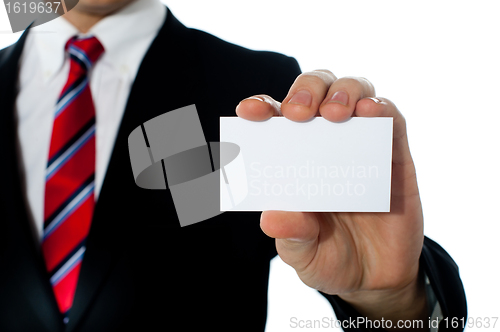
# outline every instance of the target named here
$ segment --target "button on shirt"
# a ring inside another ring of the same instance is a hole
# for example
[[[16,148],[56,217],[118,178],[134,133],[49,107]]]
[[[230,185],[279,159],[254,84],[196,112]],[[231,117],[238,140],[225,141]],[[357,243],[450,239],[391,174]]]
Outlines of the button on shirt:
[[[76,28],[63,18],[63,16],[37,27],[32,28],[27,37],[20,64],[19,89],[16,101],[16,113],[18,124],[19,157],[24,172],[26,197],[37,237],[40,241],[43,234],[43,218],[45,175],[56,102],[59,95],[67,79],[69,71],[69,60],[64,50],[66,42],[75,35],[81,35]],[[166,7],[157,0],[139,0],[132,3],[118,12],[99,21],[86,35],[93,35],[101,42],[105,50],[103,55],[97,62],[90,74],[90,86],[96,111],[96,153],[95,196],[97,201],[131,87],[143,58],[162,25],[167,15]]]

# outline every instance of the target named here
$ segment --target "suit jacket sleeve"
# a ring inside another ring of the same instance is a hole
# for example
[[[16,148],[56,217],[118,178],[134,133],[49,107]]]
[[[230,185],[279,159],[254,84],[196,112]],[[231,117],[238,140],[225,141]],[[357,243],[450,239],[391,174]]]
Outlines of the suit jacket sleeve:
[[[426,272],[433,290],[440,305],[444,319],[440,321],[439,328],[439,332],[446,331],[463,331],[461,320],[466,321],[467,315],[467,309],[465,293],[459,274],[458,267],[448,253],[439,245],[429,238],[425,237],[422,251],[420,259],[420,269]],[[345,331],[361,331],[384,330],[382,329],[371,329],[364,325],[357,326],[349,323],[357,320],[357,317],[363,317],[355,309],[336,295],[330,295],[320,292],[331,304],[339,321],[347,321],[343,326]],[[459,321],[459,326],[454,329],[451,323],[452,319]],[[429,323],[424,322],[425,327]]]

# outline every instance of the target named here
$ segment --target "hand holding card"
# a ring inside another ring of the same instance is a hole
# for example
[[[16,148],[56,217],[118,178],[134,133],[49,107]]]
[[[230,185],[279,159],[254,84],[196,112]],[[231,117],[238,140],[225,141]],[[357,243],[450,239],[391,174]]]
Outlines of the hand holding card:
[[[269,236],[275,238],[278,253],[284,262],[294,267],[302,281],[308,285],[325,293],[338,295],[370,319],[427,319],[427,307],[423,281],[419,275],[419,259],[423,243],[423,218],[414,165],[410,153],[407,141],[405,119],[392,102],[383,98],[375,98],[375,92],[371,83],[365,79],[349,77],[338,79],[329,71],[321,70],[301,74],[291,87],[288,95],[281,103],[266,95],[259,95],[243,100],[236,108],[237,115],[247,120],[262,121],[275,116],[284,116],[287,120],[297,122],[297,131],[302,124],[306,128],[307,121],[318,115],[334,123],[345,121],[351,117],[393,117],[392,170],[390,212],[302,212],[264,211],[261,217],[261,228]],[[318,133],[318,145],[323,138],[322,133]]]

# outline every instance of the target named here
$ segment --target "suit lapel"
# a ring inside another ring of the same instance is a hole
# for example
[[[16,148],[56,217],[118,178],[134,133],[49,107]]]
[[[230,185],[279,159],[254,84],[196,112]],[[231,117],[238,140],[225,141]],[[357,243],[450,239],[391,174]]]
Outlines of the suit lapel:
[[[82,265],[74,303],[70,315],[68,331],[76,329],[97,297],[101,287],[117,261],[131,244],[126,238],[130,228],[139,226],[137,222],[131,214],[133,209],[137,209],[140,204],[138,196],[133,194],[137,189],[133,180],[128,152],[128,136],[132,130],[146,121],[165,112],[195,103],[196,77],[200,74],[197,59],[198,53],[191,41],[189,30],[180,23],[168,9],[166,20],[143,60],[131,90],[98,201],[95,208],[95,212],[87,242],[87,248]],[[165,202],[164,215],[175,216],[176,212],[172,202]],[[171,218],[171,227],[179,228],[177,218]],[[164,197],[170,196],[169,191]]]
[[[2,120],[0,124],[0,154],[3,158],[0,168],[2,176],[2,189],[0,193],[1,200],[4,204],[1,223],[2,233],[0,240],[3,246],[0,251],[10,253],[4,256],[5,260],[2,264],[2,268],[10,269],[12,275],[16,276],[9,285],[0,285],[0,287],[17,287],[24,295],[40,321],[51,331],[61,330],[63,327],[54,296],[44,267],[43,260],[36,245],[30,223],[24,196],[22,189],[23,183],[17,153],[17,126],[14,114],[19,61],[29,29],[27,29],[16,44],[5,50],[0,65],[0,70],[2,77],[0,81],[0,93]]]

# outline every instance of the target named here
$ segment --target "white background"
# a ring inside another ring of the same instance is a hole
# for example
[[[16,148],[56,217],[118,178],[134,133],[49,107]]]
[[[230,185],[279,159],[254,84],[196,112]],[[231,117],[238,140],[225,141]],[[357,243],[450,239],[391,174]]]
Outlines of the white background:
[[[500,317],[500,271],[498,255],[500,251],[500,218],[497,212],[500,201],[499,115],[500,111],[500,26],[498,1],[421,1],[413,3],[406,1],[266,1],[166,0],[167,4],[180,21],[186,25],[207,31],[229,41],[254,49],[271,50],[294,56],[299,62],[303,71],[325,68],[332,70],[337,76],[364,76],[376,86],[377,95],[391,99],[406,117],[411,150],[416,165],[425,221],[425,234],[440,243],[451,255],[459,266],[468,299],[469,317]],[[333,310],[317,292],[302,284],[292,269],[277,258],[272,263],[267,331],[298,331],[290,326],[290,317],[306,320],[333,316]],[[20,36],[11,34],[4,7],[0,5],[0,48],[14,42]],[[492,330],[483,328],[468,329],[472,331]]]

